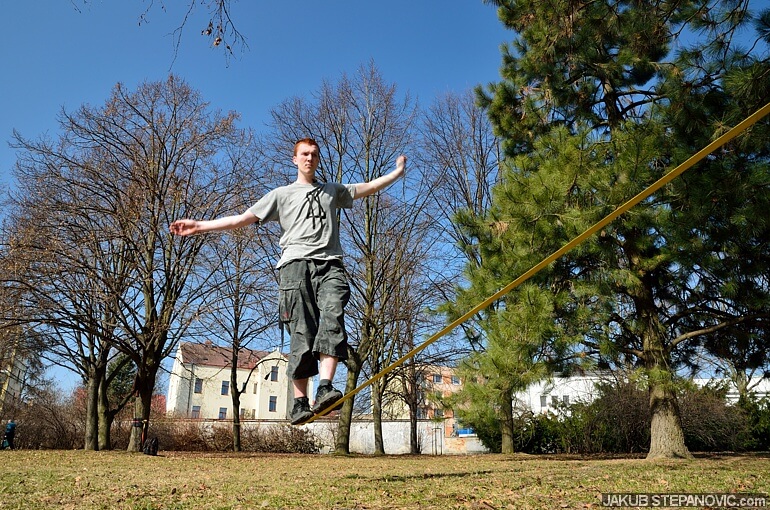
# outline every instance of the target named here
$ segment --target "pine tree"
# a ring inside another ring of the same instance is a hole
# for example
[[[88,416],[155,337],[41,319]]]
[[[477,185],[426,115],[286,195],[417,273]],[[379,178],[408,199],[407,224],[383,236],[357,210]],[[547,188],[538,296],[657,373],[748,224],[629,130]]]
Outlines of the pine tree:
[[[490,295],[605,216],[703,146],[716,130],[732,126],[761,105],[769,63],[733,46],[719,46],[716,32],[726,41],[747,20],[745,7],[734,2],[557,2],[497,1],[502,22],[516,31],[518,37],[504,57],[503,80],[481,95],[509,155],[490,210],[482,220],[460,213],[457,219],[478,243],[482,259],[481,267],[467,267],[469,285],[460,292],[456,312]],[[755,336],[766,327],[768,287],[752,264],[770,255],[762,236],[768,211],[764,204],[767,160],[766,126],[761,126],[725,154],[717,154],[704,164],[706,173],[664,188],[529,280],[540,289],[535,301],[531,285],[516,290],[484,313],[481,323],[488,365],[475,359],[475,367],[493,366],[495,374],[483,373],[485,378],[507,378],[513,385],[486,383],[486,388],[501,387],[500,396],[527,382],[520,374],[582,366],[635,366],[648,384],[652,419],[649,457],[688,457],[676,397],[676,372],[687,363],[690,352],[717,335],[724,342],[736,340],[738,333]],[[684,51],[671,63],[664,62],[679,34],[706,27],[710,31],[704,45]],[[707,207],[715,186],[725,198],[724,209]],[[507,352],[519,365],[502,369],[495,352]],[[747,235],[734,239],[739,224]],[[724,86],[734,78],[742,87]],[[682,118],[682,109],[694,112]]]

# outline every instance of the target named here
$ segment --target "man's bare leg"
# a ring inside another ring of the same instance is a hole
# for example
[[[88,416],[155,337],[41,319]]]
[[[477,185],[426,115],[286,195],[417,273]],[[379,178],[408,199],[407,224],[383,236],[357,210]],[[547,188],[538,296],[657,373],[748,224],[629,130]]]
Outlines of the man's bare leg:
[[[313,412],[319,413],[342,397],[342,393],[332,387],[331,383],[334,377],[338,363],[338,358],[333,356],[322,354],[319,357],[319,387],[316,396],[316,401],[312,408]]]

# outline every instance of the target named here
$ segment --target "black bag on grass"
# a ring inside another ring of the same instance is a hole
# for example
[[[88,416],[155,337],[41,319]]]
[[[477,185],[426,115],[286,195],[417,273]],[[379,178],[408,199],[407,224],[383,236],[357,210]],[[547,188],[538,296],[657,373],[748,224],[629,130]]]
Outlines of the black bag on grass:
[[[158,437],[148,438],[144,443],[143,448],[143,453],[147,455],[153,455],[153,456],[157,455],[158,449]]]

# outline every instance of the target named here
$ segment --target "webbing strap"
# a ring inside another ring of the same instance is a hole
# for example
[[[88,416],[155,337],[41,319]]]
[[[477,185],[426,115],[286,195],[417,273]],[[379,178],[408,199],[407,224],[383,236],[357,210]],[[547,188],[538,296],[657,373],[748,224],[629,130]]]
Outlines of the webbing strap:
[[[552,262],[565,254],[665,185],[689,169],[708,155],[728,142],[770,113],[770,102],[734,127],[716,139],[704,148],[622,205],[595,224],[534,266],[523,274],[430,337],[425,341],[354,389],[345,395],[333,405],[315,415],[305,423],[309,423],[321,416],[327,414],[338,405],[350,399],[362,390],[374,383],[470,318],[507,294],[533,276]]]

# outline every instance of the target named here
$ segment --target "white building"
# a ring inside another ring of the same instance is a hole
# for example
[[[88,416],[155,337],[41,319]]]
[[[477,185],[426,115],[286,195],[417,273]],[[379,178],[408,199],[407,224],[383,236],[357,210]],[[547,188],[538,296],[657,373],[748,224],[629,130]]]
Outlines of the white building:
[[[589,403],[598,396],[597,384],[608,381],[608,375],[592,374],[576,376],[564,377],[554,377],[548,380],[541,381],[531,384],[526,390],[518,392],[514,395],[514,405],[522,408],[526,408],[535,413],[543,413],[552,412],[578,402]]]
[[[216,346],[210,342],[196,343],[182,342],[178,347],[169,380],[167,399],[167,413],[181,418],[229,420],[233,418],[230,376],[232,361],[232,348]],[[237,380],[242,390],[239,412],[241,419],[274,420],[286,419],[289,394],[289,382],[286,374],[287,358],[278,351],[270,352],[241,349],[237,363]],[[312,382],[308,391],[312,392]]]
[[[19,355],[19,350],[13,346],[9,353],[4,353],[0,358],[0,416],[4,416],[8,412],[13,413],[15,408],[19,401],[25,386],[25,382],[27,374],[27,368],[26,361],[23,356]]]
[[[757,399],[761,399],[770,397],[770,379],[762,377],[753,377],[746,382],[748,393]],[[739,399],[739,392],[734,382],[723,379],[701,378],[695,378],[693,383],[701,387],[711,384],[727,382],[727,386],[726,401],[732,403],[737,403]]]
[[[610,372],[602,374],[588,374],[565,377],[556,377],[530,385],[526,390],[514,394],[514,405],[526,408],[535,413],[557,412],[561,409],[578,402],[590,403],[599,396],[598,384],[603,383],[614,384],[616,377]],[[726,401],[733,404],[737,402],[739,396],[738,391],[734,383],[728,380],[719,378],[697,378],[691,380],[695,385],[702,387],[711,384],[727,384]],[[770,397],[770,379],[762,378],[753,378],[748,383],[749,391],[757,398],[763,398]]]

